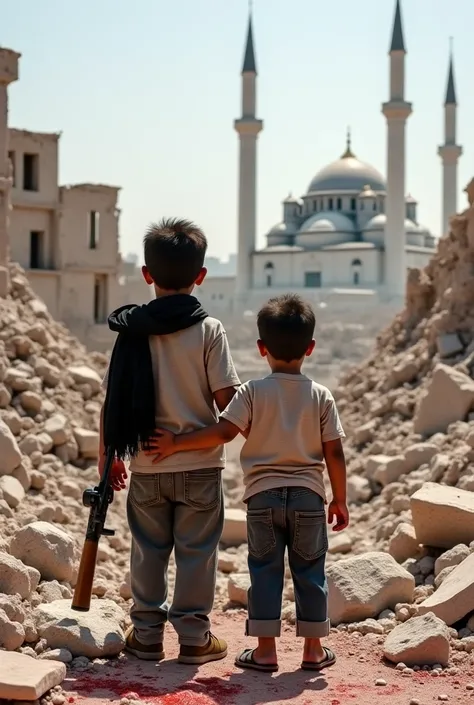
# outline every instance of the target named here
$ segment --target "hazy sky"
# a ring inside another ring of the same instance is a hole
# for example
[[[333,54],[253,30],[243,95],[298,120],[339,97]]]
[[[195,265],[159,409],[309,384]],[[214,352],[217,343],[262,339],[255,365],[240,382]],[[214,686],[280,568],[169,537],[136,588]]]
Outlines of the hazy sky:
[[[62,183],[91,181],[121,185],[121,251],[139,251],[146,224],[164,215],[181,215],[198,221],[209,237],[210,253],[222,256],[236,250],[238,141],[232,125],[240,110],[240,77],[248,10],[247,0],[80,0],[19,0],[3,4],[0,43],[21,52],[21,80],[11,88],[10,125],[31,130],[63,132],[60,144],[60,178]],[[388,96],[388,50],[395,0],[330,0],[254,0],[254,22],[258,71],[258,114],[266,123],[259,140],[258,245],[263,245],[265,232],[281,218],[281,201],[291,191],[295,196],[304,193],[314,173],[344,152],[346,125],[352,125],[354,152],[385,173],[385,121],[379,109]],[[474,174],[474,92],[472,88],[472,28],[474,24],[474,0],[402,0],[407,48],[407,99],[415,103],[408,129],[407,190],[420,200],[419,219],[438,235],[440,226],[441,167],[436,148],[441,141],[450,34],[454,36],[459,115],[459,139],[465,150],[459,169],[460,206],[466,202],[461,190]]]

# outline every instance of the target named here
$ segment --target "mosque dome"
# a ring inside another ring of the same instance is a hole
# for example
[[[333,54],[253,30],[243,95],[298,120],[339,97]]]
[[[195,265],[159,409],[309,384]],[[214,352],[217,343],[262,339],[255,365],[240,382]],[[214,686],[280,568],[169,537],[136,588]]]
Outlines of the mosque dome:
[[[308,194],[323,192],[351,191],[361,193],[368,185],[374,192],[386,191],[386,183],[384,177],[372,166],[357,159],[351,150],[350,139],[348,135],[347,149],[340,159],[328,165],[318,172],[312,180],[308,188]]]
[[[368,233],[369,232],[379,232],[384,230],[386,225],[386,214],[379,214],[370,220],[364,228],[363,231]],[[412,234],[423,234],[427,233],[427,229],[415,223],[409,219],[405,219],[405,231],[407,235]]]
[[[290,242],[295,233],[295,228],[285,222],[281,222],[273,226],[266,235],[268,246],[274,246],[290,244]]]

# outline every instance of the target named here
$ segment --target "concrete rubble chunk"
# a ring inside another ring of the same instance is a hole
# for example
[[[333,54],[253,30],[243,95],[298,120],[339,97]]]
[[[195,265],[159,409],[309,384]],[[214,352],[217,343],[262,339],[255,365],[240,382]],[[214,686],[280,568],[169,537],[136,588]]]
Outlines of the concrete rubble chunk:
[[[4,500],[5,500],[10,508],[17,508],[24,498],[25,496],[25,491],[19,480],[12,476],[4,476],[0,478],[0,491],[2,492]]]
[[[75,383],[79,385],[87,384],[91,387],[93,394],[98,393],[101,389],[102,380],[96,371],[84,365],[80,366],[68,367],[68,372],[72,377]]]
[[[44,430],[51,438],[55,446],[63,444],[67,442],[69,435],[67,429],[67,425],[68,425],[66,417],[62,414],[55,414],[46,420]]]
[[[414,416],[414,432],[423,436],[430,436],[438,432],[445,432],[449,425],[459,421],[463,421],[474,404],[474,380],[462,372],[439,363],[436,367],[432,378],[425,394],[421,399]]]
[[[416,556],[420,548],[415,532],[414,527],[410,524],[403,522],[397,526],[389,542],[389,553],[398,563],[402,563],[408,559]]]
[[[452,570],[435,592],[419,605],[417,612],[421,615],[432,612],[450,626],[462,619],[471,612],[474,605],[474,553]]]
[[[0,475],[10,475],[20,464],[22,460],[22,455],[15,438],[12,432],[5,422],[0,419]]]
[[[239,546],[247,542],[247,532],[246,513],[240,509],[225,509],[225,515],[224,526],[221,538],[222,543],[227,546]]]
[[[26,600],[36,588],[37,582],[36,585],[32,585],[31,575],[27,567],[19,560],[12,555],[0,551],[0,592],[9,595],[14,595],[18,594],[21,598]]]
[[[38,521],[30,524],[17,531],[10,545],[11,554],[22,561],[27,565],[37,569],[40,573],[43,580],[50,580],[69,581],[74,573],[75,546],[74,541],[64,530],[48,522]]]
[[[78,612],[71,609],[71,601],[68,599],[40,605],[34,613],[35,623],[39,635],[46,640],[51,649],[67,649],[75,657],[99,658],[115,656],[121,652],[125,644],[124,639],[123,627],[125,615],[119,606],[109,599],[92,600],[90,612]]]
[[[450,653],[449,636],[449,630],[445,623],[432,613],[427,613],[423,616],[414,617],[394,628],[388,635],[384,645],[384,657],[395,664],[402,663],[408,666],[419,666],[439,664],[443,666],[448,666]]]
[[[78,446],[80,454],[87,459],[97,459],[99,456],[99,433],[88,429],[76,428],[74,431],[74,436]]]
[[[229,577],[228,584],[228,594],[230,602],[234,603],[241,606],[246,607],[248,603],[248,599],[247,596],[250,585],[250,576],[246,573],[238,573]]]
[[[463,352],[464,348],[462,341],[457,333],[448,333],[438,336],[437,341],[437,347],[441,358],[450,358]]]
[[[11,700],[35,701],[40,698],[48,691],[62,683],[66,676],[66,664],[55,661],[38,660],[26,655],[13,652],[2,652],[0,660],[0,699]]]
[[[441,555],[435,562],[435,576],[438,576],[441,572],[447,568],[451,568],[455,567],[464,561],[471,553],[471,552],[468,546],[464,544],[459,544]]]
[[[391,555],[380,552],[370,552],[364,554],[340,560],[328,567],[327,572],[329,591],[329,617],[334,626],[343,622],[357,622],[376,616],[386,609],[393,609],[396,604],[404,602],[411,603],[414,594],[415,584],[415,578],[398,564]]]
[[[419,490],[412,495],[410,501],[413,523],[418,541],[422,545],[449,549],[459,544],[468,544],[474,540],[474,493],[468,491],[428,482],[424,484]]]

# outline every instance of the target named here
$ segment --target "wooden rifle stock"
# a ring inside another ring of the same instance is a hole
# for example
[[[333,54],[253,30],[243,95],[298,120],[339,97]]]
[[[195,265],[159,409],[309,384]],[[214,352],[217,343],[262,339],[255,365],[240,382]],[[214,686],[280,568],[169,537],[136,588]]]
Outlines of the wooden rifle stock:
[[[90,508],[90,513],[79,568],[72,604],[72,609],[79,611],[88,611],[90,607],[98,549],[99,540],[101,536],[114,536],[114,531],[105,528],[105,524],[108,507],[113,500],[113,491],[110,485],[112,469],[115,457],[113,452],[108,452],[101,481],[97,487],[85,490],[83,494],[83,505]]]

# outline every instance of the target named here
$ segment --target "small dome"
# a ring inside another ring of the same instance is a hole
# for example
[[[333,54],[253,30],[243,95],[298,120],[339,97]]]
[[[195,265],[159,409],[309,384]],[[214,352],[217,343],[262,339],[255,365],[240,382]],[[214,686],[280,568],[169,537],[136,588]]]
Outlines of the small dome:
[[[386,224],[386,214],[379,214],[370,220],[364,228],[363,231],[365,232],[384,231]],[[405,234],[423,234],[427,232],[426,229],[419,225],[408,219],[405,219]]]
[[[417,200],[409,194],[408,194],[405,199],[405,203],[410,204],[418,204]]]
[[[359,196],[360,199],[369,198],[376,198],[376,194],[372,189],[370,185],[366,184],[363,189]]]
[[[328,233],[347,232],[351,233],[355,232],[355,228],[354,224],[349,218],[338,212],[327,211],[325,212],[321,212],[312,216],[304,222],[299,231],[299,234],[310,233]]]
[[[287,234],[288,232],[287,224],[283,222],[280,222],[272,227],[268,232],[267,235],[278,235]]]
[[[288,197],[282,202],[285,204],[293,204],[302,205],[303,201],[299,198],[295,197],[290,193]]]

